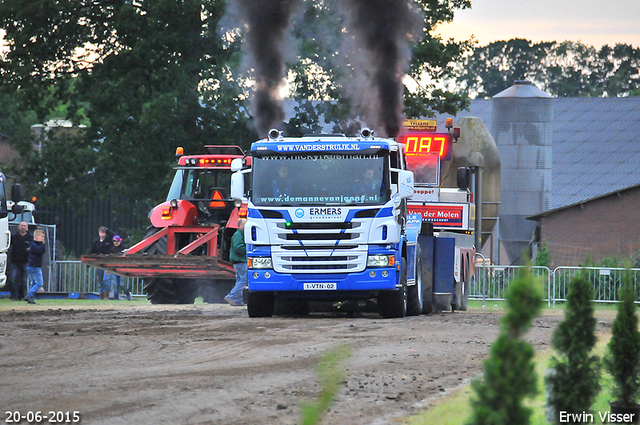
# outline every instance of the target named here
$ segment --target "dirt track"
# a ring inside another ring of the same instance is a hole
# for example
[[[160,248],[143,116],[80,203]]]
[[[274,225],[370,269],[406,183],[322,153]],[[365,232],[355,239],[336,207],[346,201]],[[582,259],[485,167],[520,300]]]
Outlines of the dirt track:
[[[429,400],[463,384],[481,372],[481,363],[498,331],[499,314],[479,310],[386,320],[373,313],[354,318],[329,314],[298,318],[248,319],[245,308],[224,305],[156,306],[140,302],[108,302],[91,309],[82,308],[64,309],[1,300],[0,310],[0,403],[3,422],[7,417],[6,411],[43,411],[79,411],[84,424],[293,424],[299,421],[299,403],[317,396],[319,389],[315,372],[316,362],[329,347],[345,343],[353,345],[352,357],[346,362],[348,378],[323,424],[386,424],[426,406]],[[538,349],[547,349],[552,331],[562,318],[559,311],[537,319],[528,337]],[[611,319],[599,325],[600,330],[608,329]]]

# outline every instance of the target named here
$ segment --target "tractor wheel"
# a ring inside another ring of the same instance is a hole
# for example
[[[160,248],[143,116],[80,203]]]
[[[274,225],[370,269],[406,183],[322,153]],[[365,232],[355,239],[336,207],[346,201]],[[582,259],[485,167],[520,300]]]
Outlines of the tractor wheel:
[[[247,309],[249,317],[255,318],[256,317],[272,317],[274,312],[274,304],[275,298],[273,292],[263,292],[249,291],[247,301]]]
[[[168,237],[164,236],[155,242],[144,250],[144,253],[151,255],[165,255],[167,252],[167,238]],[[149,225],[145,239],[151,236],[156,233],[161,229]]]
[[[401,289],[385,291],[380,291],[378,295],[378,300],[379,314],[384,318],[400,318],[405,316],[407,311],[407,297],[406,274],[406,259],[402,258],[400,274],[400,282],[402,285]]]
[[[153,304],[193,304],[196,296],[198,287],[188,279],[157,279],[145,279],[144,284],[144,291],[147,295],[147,299]]]

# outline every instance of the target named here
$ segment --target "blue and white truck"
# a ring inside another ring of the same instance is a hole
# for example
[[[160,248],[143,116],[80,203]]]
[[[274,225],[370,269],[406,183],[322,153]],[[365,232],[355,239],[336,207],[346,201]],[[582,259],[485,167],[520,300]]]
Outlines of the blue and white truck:
[[[400,317],[435,311],[439,280],[446,280],[450,301],[454,303],[455,238],[445,238],[452,243],[438,244],[437,226],[425,225],[419,213],[408,214],[407,201],[414,196],[414,173],[407,168],[404,155],[405,145],[393,139],[374,137],[372,130],[363,129],[357,137],[346,137],[342,135],[320,135],[286,138],[277,130],[270,131],[267,139],[253,142],[249,154],[252,158],[252,167],[243,167],[241,160],[234,160],[231,193],[236,202],[246,203],[248,209],[245,237],[247,246],[248,286],[247,306],[249,317],[268,317],[274,314],[275,299],[279,299],[299,305],[311,301],[377,300],[379,313],[385,318]],[[467,195],[467,189],[457,189]]]

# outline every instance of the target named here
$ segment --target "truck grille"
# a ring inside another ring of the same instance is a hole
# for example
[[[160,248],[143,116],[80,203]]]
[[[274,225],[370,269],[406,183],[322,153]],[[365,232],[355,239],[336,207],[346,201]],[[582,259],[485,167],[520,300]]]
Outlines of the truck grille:
[[[362,249],[359,247],[336,248],[335,246],[329,246],[319,247],[317,246],[312,249],[297,249],[293,250],[282,247],[274,247],[272,250],[272,257],[274,261],[274,270],[287,273],[300,273],[316,271],[320,271],[332,273],[359,271],[366,262],[367,251],[366,246]]]

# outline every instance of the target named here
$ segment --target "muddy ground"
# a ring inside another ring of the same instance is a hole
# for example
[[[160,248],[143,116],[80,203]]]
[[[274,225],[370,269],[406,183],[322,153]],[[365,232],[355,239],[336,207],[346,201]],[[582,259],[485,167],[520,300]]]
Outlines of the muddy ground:
[[[461,312],[384,320],[372,313],[353,318],[333,313],[315,314],[305,318],[287,318],[249,319],[245,308],[216,304],[198,304],[187,306],[159,306],[140,301],[103,301],[84,306],[82,301],[65,307],[0,300],[0,401],[2,420],[6,421],[8,411],[79,412],[84,424],[296,424],[299,420],[299,404],[318,395],[319,386],[315,368],[319,358],[331,347],[346,343],[353,347],[352,355],[346,363],[347,378],[323,424],[389,424],[428,406],[444,394],[463,385],[481,373],[482,362],[497,334],[500,312],[477,309]],[[527,337],[539,351],[548,348],[553,329],[562,320],[561,311],[549,311],[537,319]],[[599,331],[608,332],[612,318],[600,318]]]

